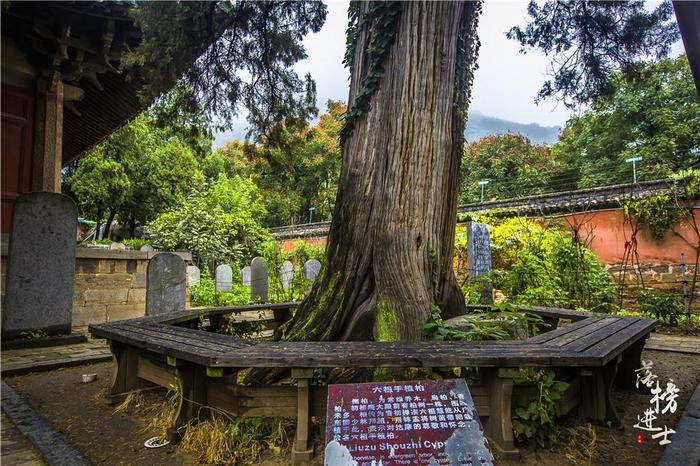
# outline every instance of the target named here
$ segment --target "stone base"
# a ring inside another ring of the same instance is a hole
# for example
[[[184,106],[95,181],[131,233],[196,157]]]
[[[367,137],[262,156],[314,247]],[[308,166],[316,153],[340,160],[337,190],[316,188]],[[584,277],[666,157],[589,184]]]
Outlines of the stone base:
[[[66,335],[51,336],[42,338],[30,339],[20,339],[8,340],[3,337],[1,344],[1,349],[4,350],[26,348],[37,348],[57,346],[86,343],[88,338],[85,335],[77,333]]]
[[[306,450],[299,450],[295,440],[292,450],[292,464],[305,464],[311,461],[313,457],[314,452],[313,448]]]
[[[516,460],[516,461],[521,459],[521,453],[519,449],[515,448],[506,450],[496,446],[494,442],[489,442],[494,454],[498,460]]]
[[[28,340],[25,337],[37,332],[41,332],[46,335],[52,337],[59,337],[67,335],[71,333],[71,323],[69,319],[68,323],[48,326],[39,326],[30,328],[28,327],[21,327],[3,324],[1,336],[3,340],[23,339]],[[37,341],[43,338],[36,338]]]

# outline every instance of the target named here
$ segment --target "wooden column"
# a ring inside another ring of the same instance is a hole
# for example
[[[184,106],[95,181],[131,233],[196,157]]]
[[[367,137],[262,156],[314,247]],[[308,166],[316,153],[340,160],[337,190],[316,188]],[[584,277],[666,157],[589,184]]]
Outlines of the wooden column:
[[[513,387],[513,379],[518,373],[518,369],[506,369],[508,368],[492,369],[484,369],[484,384],[488,387],[490,402],[490,411],[486,429],[486,434],[492,441],[494,446],[503,458],[517,458],[519,455],[519,450],[515,448],[513,434],[511,416],[511,410]]]
[[[582,415],[586,418],[603,422],[608,422],[614,427],[620,426],[621,422],[613,404],[611,392],[617,369],[618,362],[617,358],[601,368],[587,369],[581,370],[581,405]]]
[[[177,443],[181,440],[182,434],[181,428],[192,422],[196,422],[208,418],[210,412],[207,408],[207,382],[206,369],[202,366],[183,363],[184,362],[175,359],[176,374],[179,390],[179,400],[177,409],[173,420],[173,424],[168,432],[168,439],[172,443]]]
[[[639,340],[622,353],[622,358],[618,367],[617,374],[615,380],[615,385],[620,388],[628,390],[631,390],[635,389],[637,373],[635,371],[641,367],[641,354],[644,348],[647,336],[644,338]],[[646,389],[647,388],[640,385],[640,388]]]
[[[49,78],[39,80],[36,99],[34,151],[32,177],[32,191],[61,192],[62,148],[63,136],[63,85],[58,72],[53,72]]]
[[[110,347],[113,359],[113,375],[111,388],[106,398],[106,404],[113,404],[123,402],[129,392],[137,390],[139,385],[137,373],[138,369],[138,353],[134,348],[111,340]]]
[[[313,456],[313,446],[310,437],[311,418],[310,415],[310,384],[313,373],[313,369],[292,369],[292,377],[297,379],[297,425],[294,443],[292,450],[292,462],[295,464],[304,464],[309,462]]]

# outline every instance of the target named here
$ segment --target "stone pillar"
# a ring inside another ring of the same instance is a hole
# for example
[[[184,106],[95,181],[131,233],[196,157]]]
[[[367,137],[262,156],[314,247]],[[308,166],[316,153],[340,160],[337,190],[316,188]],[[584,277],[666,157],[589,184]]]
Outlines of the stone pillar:
[[[32,191],[61,192],[62,145],[63,139],[63,85],[58,72],[53,72],[50,78],[39,80],[36,99],[34,152],[32,176]]]

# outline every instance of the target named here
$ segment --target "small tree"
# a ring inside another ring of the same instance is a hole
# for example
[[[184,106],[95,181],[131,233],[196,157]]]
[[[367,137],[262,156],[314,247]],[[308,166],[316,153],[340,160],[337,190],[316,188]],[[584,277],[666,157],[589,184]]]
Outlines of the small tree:
[[[109,212],[109,218],[104,232],[108,233],[111,222],[115,214],[125,201],[131,189],[131,183],[121,164],[103,155],[104,146],[99,146],[81,160],[75,173],[69,180],[71,190],[79,200],[79,204],[84,215],[94,216],[96,220],[96,240],[100,232],[101,223],[105,212]]]

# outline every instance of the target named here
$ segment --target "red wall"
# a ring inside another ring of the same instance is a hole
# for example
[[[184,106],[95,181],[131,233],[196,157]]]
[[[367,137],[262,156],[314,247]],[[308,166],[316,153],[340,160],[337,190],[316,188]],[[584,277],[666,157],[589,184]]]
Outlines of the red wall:
[[[621,209],[606,210],[568,215],[560,217],[564,227],[578,224],[580,233],[585,237],[589,232],[592,236],[589,246],[602,262],[609,265],[622,263],[625,250],[625,242],[631,240],[631,226],[625,222],[623,213]],[[655,242],[643,225],[637,235],[637,253],[642,264],[679,264],[681,260],[681,252],[685,252],[687,265],[693,264],[698,238],[687,220],[673,228],[677,234],[668,231],[662,242]],[[304,242],[318,246],[325,246],[327,237],[305,237]],[[282,247],[284,251],[292,251],[295,239],[282,240]],[[693,213],[696,221],[700,226],[700,209],[696,208]]]
[[[624,216],[620,209],[594,212],[575,214],[563,217],[564,225],[576,222],[583,227],[578,230],[585,234],[590,230],[593,236],[590,247],[602,262],[606,264],[622,263],[625,250],[625,242],[630,240],[631,234],[631,225],[625,225]],[[681,263],[681,251],[686,254],[686,263],[693,263],[695,258],[695,250],[698,240],[697,236],[687,220],[674,228],[678,235],[668,231],[662,242],[655,242],[651,237],[648,231],[642,226],[637,235],[637,249],[640,263],[645,264]],[[696,221],[700,226],[700,209],[696,208],[693,213]]]

